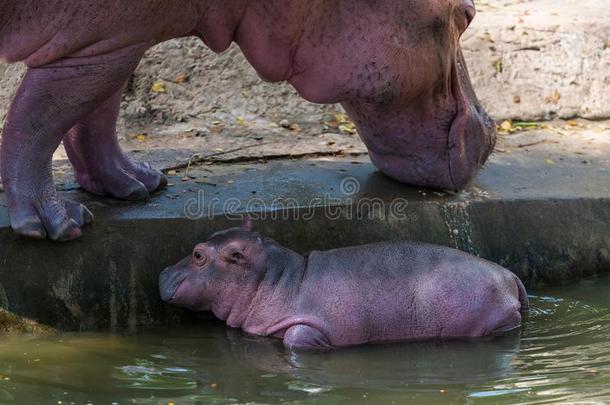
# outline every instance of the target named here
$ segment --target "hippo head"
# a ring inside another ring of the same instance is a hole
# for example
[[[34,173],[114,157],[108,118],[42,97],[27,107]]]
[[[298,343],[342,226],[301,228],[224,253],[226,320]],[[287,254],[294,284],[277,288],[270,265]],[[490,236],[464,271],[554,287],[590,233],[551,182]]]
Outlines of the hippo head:
[[[401,182],[414,185],[455,190],[462,189],[470,182],[487,159],[495,144],[496,135],[494,123],[481,107],[473,91],[459,44],[460,37],[475,16],[474,0],[339,0],[317,2],[295,48],[289,82],[308,100],[319,103],[341,103],[354,121],[375,165],[387,175]]]
[[[161,298],[169,303],[197,311],[214,311],[218,317],[222,319],[222,313],[229,309],[241,298],[248,296],[248,292],[253,290],[258,285],[259,279],[263,274],[267,257],[265,249],[266,241],[260,234],[251,231],[251,223],[248,219],[241,228],[234,228],[213,234],[206,242],[197,245],[193,250],[192,254],[175,265],[167,268],[160,274],[159,285]]]

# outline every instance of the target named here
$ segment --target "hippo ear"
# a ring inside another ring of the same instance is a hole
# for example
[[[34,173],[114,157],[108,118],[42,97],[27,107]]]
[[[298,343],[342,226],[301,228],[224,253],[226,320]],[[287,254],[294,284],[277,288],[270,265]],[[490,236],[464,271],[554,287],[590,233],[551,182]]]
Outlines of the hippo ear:
[[[232,242],[222,249],[222,256],[225,261],[232,264],[241,265],[246,265],[249,261],[245,247],[242,243]]]
[[[248,232],[252,232],[253,228],[253,222],[252,218],[246,215],[243,220],[241,227],[241,229]]]

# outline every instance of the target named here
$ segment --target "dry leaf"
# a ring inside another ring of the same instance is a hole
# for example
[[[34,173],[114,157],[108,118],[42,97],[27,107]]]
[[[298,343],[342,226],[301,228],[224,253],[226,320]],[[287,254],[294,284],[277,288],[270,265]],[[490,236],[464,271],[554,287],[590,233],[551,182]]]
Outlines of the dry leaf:
[[[503,73],[503,63],[502,59],[497,59],[499,60],[494,61],[493,65],[497,73],[499,74]]]
[[[189,76],[185,74],[179,74],[174,80],[175,83],[184,83],[189,81]]]
[[[554,90],[556,91],[551,95],[545,98],[546,103],[549,104],[558,104],[558,103],[561,99],[561,94],[558,90]]]
[[[357,131],[355,125],[352,123],[345,123],[347,124],[343,124],[338,127],[340,131],[352,135],[352,134],[356,134]]]
[[[152,85],[151,90],[152,92],[157,93],[166,93],[166,86],[164,82],[162,81],[157,81]]]
[[[514,130],[513,127],[512,122],[508,120],[506,120],[501,123],[499,127],[500,130],[505,132],[509,132]]]

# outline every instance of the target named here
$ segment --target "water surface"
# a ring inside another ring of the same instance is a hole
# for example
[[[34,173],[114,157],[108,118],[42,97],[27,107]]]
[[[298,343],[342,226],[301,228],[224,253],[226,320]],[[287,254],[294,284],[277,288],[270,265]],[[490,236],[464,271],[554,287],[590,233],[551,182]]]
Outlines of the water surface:
[[[0,404],[235,404],[269,404],[292,403],[319,404],[419,404],[442,403],[503,404],[610,403],[610,278],[583,281],[575,285],[537,291],[531,295],[531,311],[524,330],[497,338],[473,341],[431,342],[361,347],[314,354],[291,354],[286,352],[279,341],[249,336],[218,323],[152,329],[128,335],[68,334],[42,339],[0,339]]]

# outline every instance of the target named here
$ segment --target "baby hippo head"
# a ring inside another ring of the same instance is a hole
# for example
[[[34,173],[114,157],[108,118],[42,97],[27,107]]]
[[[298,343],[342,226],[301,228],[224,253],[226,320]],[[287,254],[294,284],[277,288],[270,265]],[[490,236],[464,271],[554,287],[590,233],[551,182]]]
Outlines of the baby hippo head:
[[[216,233],[205,242],[197,245],[190,256],[173,266],[169,267],[162,272],[159,279],[159,286],[161,297],[165,302],[197,311],[220,311],[231,306],[233,302],[246,295],[257,285],[266,263],[265,242],[261,235],[251,231],[251,223],[248,219],[241,228],[234,228]]]

